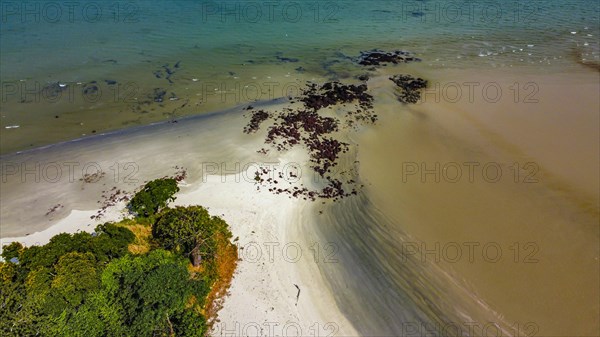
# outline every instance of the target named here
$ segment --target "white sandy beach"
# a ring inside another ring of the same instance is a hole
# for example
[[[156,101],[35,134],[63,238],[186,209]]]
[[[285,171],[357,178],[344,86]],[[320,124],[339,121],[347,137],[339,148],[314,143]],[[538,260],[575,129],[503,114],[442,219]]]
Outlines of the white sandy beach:
[[[253,167],[240,174],[208,176],[205,182],[186,186],[170,206],[204,205],[211,214],[222,216],[228,223],[238,246],[240,259],[229,293],[224,298],[224,306],[213,326],[212,336],[300,335],[324,336],[331,335],[354,336],[358,335],[351,325],[341,313],[314,265],[313,253],[303,238],[291,235],[290,228],[298,225],[298,219],[310,211],[310,202],[271,193],[264,189],[259,191],[251,179],[255,171]],[[45,244],[56,234],[83,231],[92,232],[96,225],[108,221],[117,221],[125,217],[124,202],[110,208],[104,217],[99,220],[89,220],[97,211],[83,211],[73,210],[68,216],[49,228],[23,237],[2,238],[3,245],[16,241],[28,246]],[[279,168],[289,163],[298,163],[294,156],[287,154],[280,162]],[[299,298],[295,284],[301,289]]]
[[[311,202],[272,193],[265,188],[258,190],[253,179],[257,166],[250,164],[245,172],[234,173],[221,171],[236,165],[225,166],[213,175],[206,175],[192,183],[182,182],[181,189],[171,206],[184,205],[201,205],[207,208],[211,214],[220,216],[227,221],[239,248],[240,260],[228,295],[223,297],[224,307],[220,310],[211,335],[215,336],[242,335],[297,335],[326,336],[331,335],[354,336],[359,335],[337,307],[331,292],[319,273],[311,246],[299,233],[300,219],[311,216]],[[27,246],[45,244],[56,234],[83,231],[91,232],[99,224],[109,221],[117,221],[127,216],[124,201],[108,208],[104,216],[96,221],[89,218],[99,210],[73,210],[65,217],[46,229],[25,236],[2,238],[2,245],[17,241]],[[274,168],[271,174],[275,177],[290,165],[306,162],[306,155],[300,151],[290,151],[277,158],[270,158],[264,166]],[[285,184],[291,186],[303,183],[310,185],[311,174],[305,174],[299,181]],[[57,184],[53,188],[62,188]]]
[[[274,194],[263,188],[259,192],[251,179],[256,169],[252,168],[238,176],[240,182],[236,182],[236,175],[222,176],[209,176],[199,188],[189,186],[177,199],[173,205],[204,205],[213,214],[221,216],[230,224],[234,238],[239,236],[238,244],[240,260],[228,295],[225,299],[223,308],[218,314],[218,321],[214,324],[211,336],[228,336],[234,334],[238,336],[281,336],[298,335],[325,336],[329,335],[348,336],[358,335],[352,326],[340,312],[329,290],[318,273],[310,246],[302,237],[296,237],[290,229],[299,226],[299,217],[310,216],[311,202]],[[278,167],[283,168],[288,163],[297,163],[303,156],[290,153],[280,158]],[[273,171],[275,177],[283,170]],[[300,288],[300,295],[297,299],[298,291],[295,285]]]
[[[52,237],[61,233],[68,233],[87,232],[92,233],[97,226],[106,222],[116,222],[122,220],[124,216],[124,212],[118,210],[118,207],[125,205],[123,204],[115,206],[100,219],[90,219],[96,214],[98,210],[71,210],[67,217],[60,220],[52,226],[44,230],[20,237],[0,238],[0,246],[8,245],[12,242],[19,242],[26,246],[43,245],[48,243]]]

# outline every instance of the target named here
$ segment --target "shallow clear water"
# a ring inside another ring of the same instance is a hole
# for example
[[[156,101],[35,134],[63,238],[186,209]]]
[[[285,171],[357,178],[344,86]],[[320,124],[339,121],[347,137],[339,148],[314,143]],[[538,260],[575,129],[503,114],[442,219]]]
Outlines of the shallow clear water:
[[[377,1],[289,1],[267,2],[230,1],[121,1],[109,2],[87,1],[35,1],[25,2],[3,1],[0,27],[2,100],[0,125],[5,132],[0,152],[5,153],[75,138],[93,133],[217,110],[250,101],[284,96],[309,80],[348,79],[365,72],[351,61],[362,50],[377,48],[388,50],[399,49],[411,51],[423,60],[423,68],[525,67],[544,72],[582,67],[577,62],[597,65],[600,61],[598,39],[600,31],[597,2],[581,0],[561,1]],[[43,88],[54,82],[65,88],[49,95]],[[155,88],[167,92],[160,103],[156,101]],[[94,81],[98,90],[90,92],[85,85]]]

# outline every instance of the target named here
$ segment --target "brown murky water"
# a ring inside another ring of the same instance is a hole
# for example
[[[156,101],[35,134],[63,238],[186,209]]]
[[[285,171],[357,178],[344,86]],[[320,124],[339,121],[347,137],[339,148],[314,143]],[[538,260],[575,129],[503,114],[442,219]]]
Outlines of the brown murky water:
[[[455,71],[429,77],[438,78],[441,88],[452,82],[462,85],[463,97],[457,101],[447,85],[446,97],[441,89],[439,104],[431,90],[425,104],[401,107],[392,105],[391,92],[381,93],[390,100],[380,110],[382,119],[378,126],[363,133],[357,140],[360,145],[361,176],[367,187],[367,195],[376,208],[391,218],[396,229],[410,235],[413,241],[400,245],[403,252],[417,258],[425,265],[436,265],[466,287],[482,306],[497,313],[514,332],[519,331],[520,335],[557,336],[593,336],[599,330],[599,215],[598,210],[599,134],[599,84],[597,74],[531,76],[514,73],[482,73],[470,77]],[[467,99],[465,82],[479,83],[479,89],[490,83],[496,83],[506,93],[496,101],[491,88],[488,99],[475,95],[472,102]],[[519,82],[522,96],[516,101],[509,87]],[[523,103],[524,95],[534,92],[531,103]]]

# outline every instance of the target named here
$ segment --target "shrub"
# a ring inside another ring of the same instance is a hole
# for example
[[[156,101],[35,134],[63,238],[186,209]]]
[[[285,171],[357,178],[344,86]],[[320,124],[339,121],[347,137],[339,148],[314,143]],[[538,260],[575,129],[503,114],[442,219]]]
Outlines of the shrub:
[[[175,200],[174,194],[179,191],[176,180],[172,178],[166,178],[162,179],[159,179],[148,182],[131,200],[129,204],[131,210],[138,214],[138,216],[148,217],[154,215],[161,209],[167,206],[167,202]]]

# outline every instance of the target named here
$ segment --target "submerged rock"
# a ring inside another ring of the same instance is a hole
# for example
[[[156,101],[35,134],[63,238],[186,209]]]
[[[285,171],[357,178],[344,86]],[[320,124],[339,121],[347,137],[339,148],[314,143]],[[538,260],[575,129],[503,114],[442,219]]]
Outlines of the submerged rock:
[[[396,96],[399,101],[403,103],[409,103],[413,104],[417,103],[421,96],[422,89],[426,88],[428,83],[427,81],[421,78],[416,78],[410,75],[400,74],[388,78],[395,83],[399,89],[399,92],[396,93]]]
[[[153,98],[154,102],[163,102],[164,100],[164,98],[167,92],[164,89],[160,88],[155,88],[153,94]]]
[[[43,87],[41,91],[44,96],[47,97],[56,97],[61,95],[62,91],[68,90],[67,89],[67,85],[59,82],[52,82],[54,83],[50,83]]]
[[[366,66],[371,66],[386,65],[389,63],[395,64],[413,62],[418,62],[422,60],[413,56],[407,51],[396,50],[391,52],[387,52],[379,50],[370,50],[372,51],[361,52],[361,55],[358,57],[357,62],[358,64]]]
[[[95,95],[98,93],[99,89],[97,85],[96,86],[96,81],[91,81],[93,82],[87,83],[83,86],[83,94],[87,96],[88,95]]]
[[[295,58],[281,57],[283,56],[277,55],[276,57],[280,62],[289,63],[295,63],[299,62],[299,59]]]

